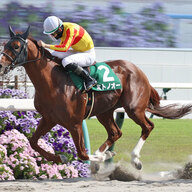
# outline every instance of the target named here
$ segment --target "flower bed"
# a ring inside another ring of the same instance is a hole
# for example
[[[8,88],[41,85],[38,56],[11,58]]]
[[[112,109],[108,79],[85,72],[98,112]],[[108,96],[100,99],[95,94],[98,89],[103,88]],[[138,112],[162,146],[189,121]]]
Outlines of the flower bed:
[[[32,34],[35,39],[43,39],[44,41],[48,41],[48,37],[42,34],[43,22],[46,17],[52,15],[57,15],[64,21],[77,23],[81,25],[89,32],[93,39],[95,46],[104,47],[176,47],[176,39],[175,32],[172,28],[171,20],[165,13],[163,4],[156,2],[151,5],[142,8],[141,10],[134,14],[126,12],[124,3],[118,0],[109,2],[107,5],[95,6],[91,8],[86,3],[77,3],[73,5],[70,10],[66,9],[59,12],[58,11],[54,12],[53,7],[57,6],[56,2],[50,1],[45,2],[44,7],[38,7],[32,4],[30,5],[25,5],[17,1],[8,2],[1,10],[2,17],[0,19],[0,35],[4,36],[8,31],[7,25],[14,25],[15,30],[26,30],[25,26],[30,24]]]
[[[23,112],[0,111],[0,175],[0,180],[28,179],[58,179],[78,177],[89,177],[89,166],[78,159],[76,149],[72,139],[68,131],[63,127],[59,125],[53,127],[51,131],[49,132],[43,137],[39,139],[38,144],[45,150],[51,153],[58,154],[63,153],[67,156],[70,163],[66,164],[56,164],[52,162],[49,162],[35,151],[31,147],[28,140],[33,134],[38,124],[41,117],[36,111],[21,111]],[[11,89],[7,89],[5,90],[0,90],[0,97],[17,98],[28,98],[22,91]]]

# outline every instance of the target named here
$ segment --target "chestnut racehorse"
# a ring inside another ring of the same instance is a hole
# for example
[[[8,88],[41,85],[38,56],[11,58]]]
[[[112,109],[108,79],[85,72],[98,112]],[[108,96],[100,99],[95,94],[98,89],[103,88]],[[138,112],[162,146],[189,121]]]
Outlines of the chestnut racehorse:
[[[82,127],[82,123],[89,109],[86,104],[87,100],[86,93],[83,93],[75,87],[68,73],[56,60],[51,60],[51,55],[48,50],[39,47],[36,40],[28,37],[29,33],[29,27],[25,33],[17,34],[9,26],[10,36],[9,41],[5,44],[4,49],[0,56],[0,63],[2,72],[6,73],[18,66],[23,66],[32,82],[35,88],[35,93],[34,104],[36,109],[42,116],[39,124],[34,134],[30,140],[31,147],[38,152],[49,161],[58,162],[65,162],[66,158],[62,155],[58,156],[47,152],[38,146],[38,139],[50,131],[57,123],[68,129],[72,136],[80,159],[94,161],[104,161],[112,157],[114,154],[107,150],[113,143],[121,137],[122,133],[114,120],[113,115],[114,110],[120,107],[123,107],[128,116],[137,124],[142,128],[141,137],[132,152],[132,163],[137,169],[141,169],[142,165],[139,159],[142,147],[155,125],[146,117],[145,112],[148,111],[163,118],[174,119],[180,118],[192,111],[192,105],[180,106],[176,104],[160,107],[160,97],[157,92],[150,84],[144,73],[136,66],[128,61],[118,60],[106,62],[117,75],[121,82],[122,88],[114,91],[94,92],[95,100],[90,116],[96,116],[99,121],[105,128],[108,134],[108,138],[93,155],[87,155],[84,143]]]

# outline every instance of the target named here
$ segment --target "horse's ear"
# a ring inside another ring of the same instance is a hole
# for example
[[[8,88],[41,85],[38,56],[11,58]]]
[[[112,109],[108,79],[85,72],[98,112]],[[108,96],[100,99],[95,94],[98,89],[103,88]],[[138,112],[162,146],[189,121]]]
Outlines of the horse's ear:
[[[26,40],[29,34],[30,25],[29,25],[26,31],[26,33],[25,31],[22,35],[23,39],[25,39]]]
[[[10,37],[12,37],[16,35],[11,26],[9,26]]]

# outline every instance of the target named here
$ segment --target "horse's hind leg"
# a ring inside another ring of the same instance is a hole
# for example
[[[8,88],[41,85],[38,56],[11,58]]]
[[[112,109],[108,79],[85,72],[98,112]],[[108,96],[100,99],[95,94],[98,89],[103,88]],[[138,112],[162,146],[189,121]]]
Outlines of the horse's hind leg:
[[[100,161],[103,161],[112,157],[115,154],[108,152],[107,154],[106,151],[111,147],[115,141],[121,137],[122,133],[121,131],[115,122],[113,116],[113,110],[110,111],[108,111],[97,116],[97,118],[99,121],[105,128],[108,134],[108,138],[107,139],[100,147],[95,153],[95,154]],[[91,156],[90,159],[91,161]]]
[[[33,136],[31,137],[30,142],[31,147],[41,155],[49,161],[52,161],[58,163],[56,162],[61,162],[61,161],[60,157],[45,151],[45,150],[40,147],[39,148],[38,142],[39,138],[44,135],[49,131],[50,131],[53,126],[54,126],[56,125],[52,123],[47,121],[43,118],[40,121],[40,122]]]
[[[130,111],[129,109],[125,109],[125,110],[131,119],[133,119],[137,124],[141,126],[142,130],[141,136],[137,144],[133,150],[132,153],[132,159],[131,161],[134,166],[138,169],[140,169],[142,168],[142,164],[139,159],[140,157],[140,152],[147,138],[154,127],[154,124],[147,118],[145,114],[144,109],[142,110],[143,109],[139,107],[135,109]]]

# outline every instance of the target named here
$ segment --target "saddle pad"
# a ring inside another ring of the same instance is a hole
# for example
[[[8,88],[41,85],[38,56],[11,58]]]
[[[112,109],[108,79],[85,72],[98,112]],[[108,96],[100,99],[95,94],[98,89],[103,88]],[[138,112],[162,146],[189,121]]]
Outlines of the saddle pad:
[[[95,65],[91,66],[90,67],[90,76],[96,79],[98,83],[97,85],[92,88],[92,90],[97,91],[106,91],[118,89],[121,89],[122,87],[121,83],[119,79],[110,67],[110,66],[103,62],[101,63],[96,63]],[[75,85],[79,90],[84,90],[83,80],[78,76],[72,72],[70,71],[69,73],[71,78]]]

